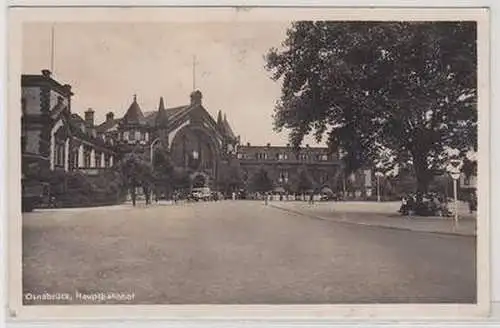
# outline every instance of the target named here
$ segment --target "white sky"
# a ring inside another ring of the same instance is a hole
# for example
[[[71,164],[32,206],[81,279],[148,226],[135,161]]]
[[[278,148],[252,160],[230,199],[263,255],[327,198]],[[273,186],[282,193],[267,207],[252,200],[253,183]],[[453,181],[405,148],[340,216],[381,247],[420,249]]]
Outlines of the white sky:
[[[272,116],[275,102],[280,97],[280,85],[270,79],[270,74],[264,68],[265,62],[263,57],[269,48],[281,46],[289,23],[278,22],[266,23],[240,23],[59,23],[55,24],[54,78],[64,84],[71,84],[74,92],[72,111],[81,114],[90,106],[95,110],[97,123],[103,122],[106,112],[113,111],[116,118],[124,115],[135,93],[143,111],[157,110],[160,96],[165,98],[167,107],[189,104],[189,95],[192,90],[192,72],[193,54],[197,57],[196,74],[196,88],[203,92],[203,105],[215,119],[219,109],[225,113],[235,133],[240,135],[243,143],[250,142],[254,145],[265,145],[268,141],[275,145],[287,144],[287,133],[275,134],[272,129],[273,123]],[[45,23],[24,25],[23,42],[23,74],[38,74],[43,68],[50,68],[51,38],[51,24]],[[309,137],[304,143],[315,144]]]

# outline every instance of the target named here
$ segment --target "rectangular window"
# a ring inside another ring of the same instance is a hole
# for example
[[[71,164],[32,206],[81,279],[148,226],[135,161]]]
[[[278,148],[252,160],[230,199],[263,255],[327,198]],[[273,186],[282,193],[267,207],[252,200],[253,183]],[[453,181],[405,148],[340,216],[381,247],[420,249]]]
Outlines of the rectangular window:
[[[106,168],[110,167],[110,156],[106,154],[104,155],[105,157],[104,156],[105,160],[105,166]]]
[[[91,158],[90,149],[85,149],[84,154],[84,167],[88,168],[91,167]]]

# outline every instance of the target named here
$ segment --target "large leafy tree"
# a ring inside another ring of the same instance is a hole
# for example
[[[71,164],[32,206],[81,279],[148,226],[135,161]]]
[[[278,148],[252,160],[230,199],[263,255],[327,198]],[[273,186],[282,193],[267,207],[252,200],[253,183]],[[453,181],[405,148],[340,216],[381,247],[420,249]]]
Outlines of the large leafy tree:
[[[259,169],[251,178],[249,186],[252,191],[257,192],[268,192],[272,190],[273,188],[273,182],[268,173],[264,168],[259,168]]]
[[[461,156],[477,146],[476,67],[476,25],[472,22],[358,22],[300,21],[292,24],[281,47],[270,49],[266,56],[266,67],[272,74],[273,79],[282,83],[282,95],[276,106],[274,117],[276,131],[288,130],[291,143],[297,148],[306,135],[313,134],[319,142],[325,138],[329,147],[342,150],[346,171],[351,172],[364,165],[374,165],[386,173],[397,172],[400,168],[411,167],[417,180],[417,190],[425,192],[436,171],[442,170],[448,157],[447,150],[452,149]]]
[[[166,151],[162,149],[156,149],[153,156],[153,178],[155,189],[155,194],[167,193],[172,190],[174,179],[174,166],[171,159],[170,154]]]
[[[303,193],[315,188],[316,186],[314,180],[309,172],[306,167],[302,167],[299,171],[297,175],[295,175],[291,183],[291,189],[294,193],[295,192]]]
[[[139,155],[135,153],[130,153],[125,155],[124,155],[116,167],[127,187],[131,189],[133,198],[135,195],[135,189],[140,186],[145,187],[152,183],[153,179],[153,171],[151,163],[147,161]]]
[[[223,189],[226,193],[233,190],[243,187],[243,172],[239,166],[227,166],[222,172],[221,176],[220,183]]]

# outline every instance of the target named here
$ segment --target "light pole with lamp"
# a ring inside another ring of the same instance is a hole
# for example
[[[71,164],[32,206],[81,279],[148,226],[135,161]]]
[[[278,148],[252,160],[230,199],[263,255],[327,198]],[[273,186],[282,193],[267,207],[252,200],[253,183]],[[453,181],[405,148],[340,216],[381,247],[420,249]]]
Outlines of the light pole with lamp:
[[[453,180],[454,205],[454,222],[457,226],[459,217],[458,216],[458,179],[460,178],[462,161],[458,159],[452,159],[449,161],[449,165],[447,170]]]
[[[380,185],[380,178],[385,175],[382,172],[378,171],[374,173],[377,178],[377,202],[381,202]]]

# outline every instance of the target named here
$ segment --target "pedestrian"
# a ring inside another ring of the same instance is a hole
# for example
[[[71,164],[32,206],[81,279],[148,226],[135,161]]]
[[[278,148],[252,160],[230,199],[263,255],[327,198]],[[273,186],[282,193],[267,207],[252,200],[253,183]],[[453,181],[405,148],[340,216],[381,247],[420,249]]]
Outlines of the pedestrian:
[[[264,193],[265,205],[268,205],[268,193],[266,193],[268,192]]]

